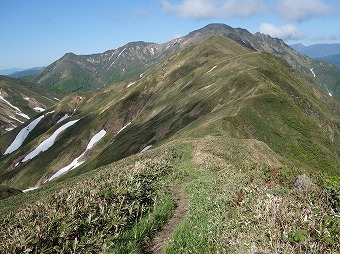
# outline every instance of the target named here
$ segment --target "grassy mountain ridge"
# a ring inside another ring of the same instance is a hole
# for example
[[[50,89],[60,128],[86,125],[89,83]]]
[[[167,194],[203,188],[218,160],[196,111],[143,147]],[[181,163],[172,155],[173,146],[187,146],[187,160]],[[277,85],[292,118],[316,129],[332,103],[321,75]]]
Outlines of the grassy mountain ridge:
[[[340,246],[339,237],[339,159],[340,143],[339,104],[330,97],[316,89],[311,80],[293,69],[286,61],[269,54],[255,51],[225,37],[215,36],[201,43],[173,54],[140,79],[111,85],[93,92],[80,93],[66,96],[54,108],[54,112],[44,117],[18,151],[1,157],[0,182],[21,189],[37,185],[39,189],[3,200],[0,204],[1,226],[5,229],[1,237],[1,252],[79,252],[140,253],[171,216],[176,206],[170,186],[182,185],[190,203],[186,216],[163,251],[167,253],[191,252],[198,253],[226,253],[279,252],[302,253],[314,251],[336,253]],[[43,184],[53,173],[71,162],[84,151],[91,137],[104,128],[107,133],[85,156],[87,161],[55,180]],[[30,161],[15,166],[24,156],[63,124],[76,119],[81,120],[60,134],[53,146]],[[153,145],[150,151],[139,153],[146,145]],[[72,116],[62,122],[56,123],[67,113]],[[0,141],[10,143],[11,139],[0,137]]]
[[[340,90],[338,82],[340,75],[340,71],[332,65],[308,57],[294,50],[284,43],[282,40],[258,33],[252,34],[245,29],[239,28],[233,28],[224,24],[210,24],[202,28],[191,32],[187,35],[177,39],[172,40],[163,44],[140,42],[129,43],[115,50],[110,50],[100,54],[86,55],[77,55],[70,53],[66,54],[60,59],[50,65],[41,73],[33,77],[32,81],[66,93],[91,90],[111,84],[113,82],[136,79],[148,71],[152,70],[155,66],[174,53],[191,46],[201,43],[212,36],[219,35],[225,36],[248,48],[263,52],[267,52],[284,58],[287,62],[304,74],[315,80],[317,87],[322,90],[328,92],[339,101],[340,97]]]
[[[182,137],[201,137],[208,134],[221,135],[237,138],[256,139],[266,143],[275,152],[299,165],[329,172],[337,173],[339,162],[339,104],[316,90],[305,77],[294,71],[285,61],[266,53],[261,53],[242,46],[224,37],[212,37],[200,45],[193,46],[173,55],[142,78],[134,82],[122,82],[97,91],[66,96],[55,109],[54,113],[43,118],[37,127],[30,135],[22,148],[13,154],[2,158],[2,182],[18,188],[23,188],[41,184],[54,172],[71,162],[80,155],[93,135],[102,129],[106,130],[107,134],[94,149],[88,152],[86,162],[69,172],[64,178],[77,175],[139,152],[147,145],[155,145]],[[78,123],[61,134],[54,147],[31,161],[14,166],[19,161],[42,140],[52,134],[61,124],[53,126],[65,113],[74,114],[70,119],[80,119]],[[333,109],[326,105],[333,105]],[[119,132],[125,125],[125,129]]]

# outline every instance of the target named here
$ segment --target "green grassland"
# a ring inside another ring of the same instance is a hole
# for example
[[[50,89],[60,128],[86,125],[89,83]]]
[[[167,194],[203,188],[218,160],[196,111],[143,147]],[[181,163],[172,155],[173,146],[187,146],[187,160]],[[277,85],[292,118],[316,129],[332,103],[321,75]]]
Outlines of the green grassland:
[[[68,252],[142,253],[144,245],[148,242],[167,220],[175,207],[169,186],[186,182],[185,193],[190,199],[189,211],[183,223],[179,226],[166,248],[165,253],[250,253],[254,251],[288,253],[323,252],[336,253],[340,245],[339,238],[339,191],[338,178],[331,178],[326,175],[309,173],[300,168],[290,168],[283,165],[280,158],[263,143],[251,140],[240,142],[238,140],[218,137],[209,137],[202,139],[181,141],[158,148],[152,151],[130,157],[102,168],[65,181],[61,183],[50,183],[37,190],[7,199],[0,204],[2,216],[1,252],[46,252],[63,253]],[[304,186],[298,188],[293,184],[297,177],[306,172],[312,180]]]

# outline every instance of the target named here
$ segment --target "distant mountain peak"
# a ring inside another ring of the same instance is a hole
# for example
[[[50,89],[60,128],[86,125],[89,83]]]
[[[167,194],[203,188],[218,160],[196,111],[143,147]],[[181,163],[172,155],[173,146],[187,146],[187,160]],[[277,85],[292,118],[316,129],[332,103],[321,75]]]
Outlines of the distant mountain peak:
[[[320,67],[319,62],[312,60],[290,48],[283,40],[265,35],[258,32],[253,34],[247,30],[242,28],[233,28],[225,24],[219,23],[213,23],[191,32],[187,35],[167,42],[162,44],[140,41],[130,42],[118,48],[95,54],[78,56],[72,53],[67,53],[60,59],[53,63],[42,72],[32,78],[33,82],[50,86],[64,93],[93,90],[118,81],[135,79],[140,77],[148,71],[152,70],[156,65],[171,55],[183,49],[200,43],[212,36],[219,35],[227,37],[235,41],[239,44],[250,49],[254,50],[267,52],[283,58],[290,64],[306,75],[314,79],[320,88],[326,91],[331,91],[336,95],[335,88],[337,79],[333,74],[338,71],[331,70],[332,65]],[[316,77],[313,76],[309,70],[314,67]],[[321,71],[324,75],[316,75]],[[339,95],[333,96],[338,99]]]

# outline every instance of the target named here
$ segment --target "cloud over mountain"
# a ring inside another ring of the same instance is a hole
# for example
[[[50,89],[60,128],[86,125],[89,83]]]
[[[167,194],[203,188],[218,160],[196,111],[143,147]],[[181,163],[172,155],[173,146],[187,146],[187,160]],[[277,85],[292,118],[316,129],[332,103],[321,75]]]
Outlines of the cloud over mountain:
[[[294,0],[279,0],[277,7],[277,13],[282,17],[288,19],[297,21],[302,22],[315,17],[326,16],[330,15],[334,13],[333,9],[323,1],[319,0],[302,0],[298,1]]]
[[[235,17],[246,18],[257,14],[265,11],[266,8],[262,0],[209,0],[183,0],[178,4],[173,4],[166,0],[162,0],[163,10],[167,12],[172,12],[182,17],[192,19],[202,19],[218,17]]]
[[[302,0],[298,1],[294,0],[280,0],[272,1],[269,5],[269,1],[259,0],[182,0],[174,4],[171,0],[161,0],[162,6],[164,11],[174,13],[184,18],[201,20],[199,19],[218,18],[228,18],[233,17],[244,18],[248,18],[257,14],[267,12],[274,13],[281,18],[301,22],[317,17],[332,15],[335,12],[333,8],[323,0]]]
[[[279,27],[272,24],[266,23],[262,23],[259,29],[259,32],[269,35],[273,37],[279,38],[285,40],[298,40],[303,38],[304,37],[303,33],[298,30],[295,26],[289,24],[284,26]]]

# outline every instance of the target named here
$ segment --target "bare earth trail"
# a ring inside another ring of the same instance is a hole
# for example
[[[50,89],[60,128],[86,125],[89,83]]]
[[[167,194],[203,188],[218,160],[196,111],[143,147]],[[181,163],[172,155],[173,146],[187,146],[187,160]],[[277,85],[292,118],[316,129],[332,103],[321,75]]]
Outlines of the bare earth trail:
[[[162,230],[157,233],[154,238],[144,249],[144,253],[153,254],[159,254],[163,252],[164,248],[169,240],[171,236],[177,228],[179,224],[183,221],[188,211],[189,205],[189,199],[183,195],[182,190],[185,185],[177,185],[170,187],[173,193],[176,204],[176,208],[172,216]]]

